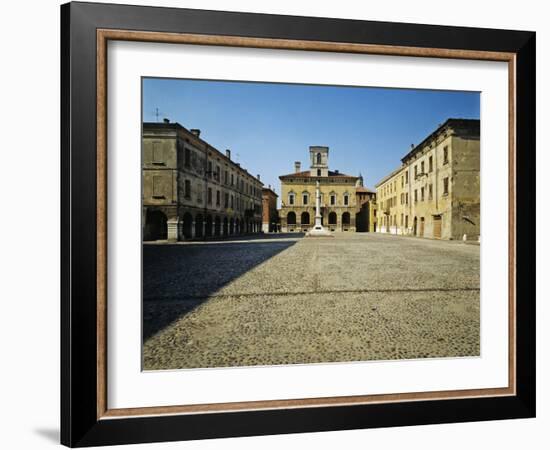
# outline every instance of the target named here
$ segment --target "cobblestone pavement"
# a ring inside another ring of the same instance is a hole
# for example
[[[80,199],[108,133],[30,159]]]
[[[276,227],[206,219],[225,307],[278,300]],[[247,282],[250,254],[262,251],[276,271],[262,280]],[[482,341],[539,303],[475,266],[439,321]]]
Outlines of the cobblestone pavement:
[[[341,233],[332,238],[283,238],[173,245],[144,245],[143,360],[145,370],[163,369],[400,359],[470,356],[479,355],[479,246],[461,243],[375,234]]]

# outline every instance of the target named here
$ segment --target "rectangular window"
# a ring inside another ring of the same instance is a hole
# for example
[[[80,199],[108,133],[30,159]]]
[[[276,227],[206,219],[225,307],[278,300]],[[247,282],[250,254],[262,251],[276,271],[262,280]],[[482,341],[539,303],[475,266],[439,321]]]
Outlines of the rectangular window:
[[[213,168],[212,163],[210,160],[208,163],[208,177],[211,178],[212,178],[213,174],[212,172]]]
[[[421,201],[424,201],[425,199],[425,191],[424,187],[421,187]]]
[[[190,180],[185,180],[185,190],[184,194],[185,198],[190,199],[191,197],[191,184]]]
[[[405,196],[405,204],[409,205],[408,204],[408,193],[406,193]]]
[[[414,191],[414,199],[415,203],[418,202],[418,193],[416,189]]]
[[[231,173],[231,184],[233,187],[234,183],[234,175],[235,174]]]
[[[408,172],[409,171],[405,172],[405,184],[408,184]]]
[[[226,193],[224,195],[224,207],[227,208],[229,207],[229,195],[230,194]]]
[[[216,168],[216,178],[219,182],[220,180],[221,174],[221,170],[219,164]]]
[[[430,184],[428,188],[429,188],[429,200],[432,200],[433,198],[433,184]]]
[[[308,203],[308,196],[309,195],[305,194],[303,196],[303,205],[307,205]]]
[[[414,174],[416,180],[418,174],[417,165],[415,165],[414,168]]]
[[[443,150],[443,164],[447,164],[449,161],[448,156],[448,146],[445,146]]]
[[[335,195],[331,195],[330,198],[330,203],[331,205],[335,205],[336,203],[336,197]]]
[[[220,202],[221,200],[220,196],[220,192],[218,189],[216,192],[216,206],[220,206]]]
[[[164,192],[162,182],[162,176],[153,176],[152,182],[153,186],[153,192],[152,194],[153,198],[164,198]]]
[[[443,180],[443,194],[444,196],[448,195],[449,191],[448,193],[449,178],[447,177],[446,176]]]
[[[185,167],[189,168],[191,165],[191,152],[189,148],[185,148],[184,153],[185,157],[184,162]]]
[[[234,207],[234,197],[235,196],[231,195],[231,209],[235,208]]]
[[[208,196],[207,194],[208,204],[210,204],[211,206],[212,202],[212,188],[208,188]]]
[[[430,173],[433,172],[433,156],[429,156],[429,171]]]
[[[289,196],[289,203],[290,205],[294,205],[294,196],[295,195],[291,194]]]
[[[228,172],[226,169],[224,172],[224,182],[227,186],[228,182]]]
[[[345,195],[344,198],[344,205],[347,206],[348,206],[349,202],[349,198],[348,195]]]
[[[425,164],[423,160],[421,163],[421,174],[424,174]]]
[[[163,164],[163,152],[162,143],[158,141],[152,143],[152,163],[155,164]]]

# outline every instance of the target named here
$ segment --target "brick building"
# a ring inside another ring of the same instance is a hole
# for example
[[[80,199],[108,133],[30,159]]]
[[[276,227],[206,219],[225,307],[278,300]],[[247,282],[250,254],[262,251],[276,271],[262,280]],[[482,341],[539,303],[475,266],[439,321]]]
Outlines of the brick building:
[[[278,195],[271,189],[271,185],[267,188],[263,187],[262,192],[262,232],[266,233],[278,231],[279,224],[279,220],[277,208],[277,201]]]

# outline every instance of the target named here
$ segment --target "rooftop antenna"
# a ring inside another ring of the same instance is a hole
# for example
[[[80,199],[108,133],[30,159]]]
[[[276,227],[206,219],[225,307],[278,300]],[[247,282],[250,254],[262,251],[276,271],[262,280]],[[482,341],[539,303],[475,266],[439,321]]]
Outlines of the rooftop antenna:
[[[161,116],[166,116],[166,113],[162,111],[161,112],[157,106],[153,112],[153,114],[156,118],[156,122],[158,123]]]

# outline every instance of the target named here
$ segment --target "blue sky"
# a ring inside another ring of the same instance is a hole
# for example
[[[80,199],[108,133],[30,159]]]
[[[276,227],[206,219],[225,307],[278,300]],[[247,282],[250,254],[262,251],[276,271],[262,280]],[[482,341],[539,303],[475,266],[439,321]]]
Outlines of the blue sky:
[[[147,78],[143,80],[143,121],[156,121],[155,111],[158,107],[161,122],[164,116],[187,128],[201,128],[201,137],[222,152],[228,147],[232,152],[232,159],[242,164],[252,175],[260,174],[265,185],[271,185],[280,193],[279,175],[294,172],[294,161],[302,161],[302,171],[309,167],[309,145],[329,146],[329,168],[352,175],[362,173],[367,187],[373,187],[380,179],[399,166],[400,160],[409,150],[411,144],[417,144],[448,118],[480,118],[480,98],[478,92],[444,91],[259,83]]]

